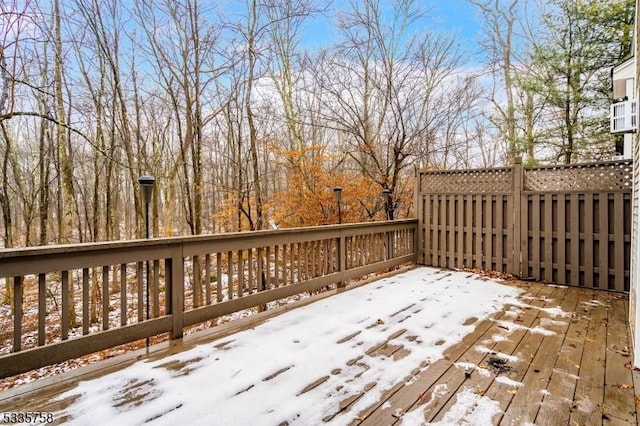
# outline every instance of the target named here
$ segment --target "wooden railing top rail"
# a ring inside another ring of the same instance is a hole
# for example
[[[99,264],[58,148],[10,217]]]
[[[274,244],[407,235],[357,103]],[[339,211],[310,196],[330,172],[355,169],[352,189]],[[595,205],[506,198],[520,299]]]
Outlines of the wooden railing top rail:
[[[380,228],[390,231],[415,226],[417,219],[400,220],[294,228],[271,230],[250,231],[183,237],[169,237],[123,241],[72,244],[5,249],[0,250],[0,277],[7,277],[37,273],[44,273],[70,269],[77,269],[107,264],[129,263],[171,257],[173,249],[180,245],[182,249],[182,256],[186,257],[216,251],[240,250],[278,244],[296,243],[328,238],[336,238],[342,235],[364,235],[374,232]]]

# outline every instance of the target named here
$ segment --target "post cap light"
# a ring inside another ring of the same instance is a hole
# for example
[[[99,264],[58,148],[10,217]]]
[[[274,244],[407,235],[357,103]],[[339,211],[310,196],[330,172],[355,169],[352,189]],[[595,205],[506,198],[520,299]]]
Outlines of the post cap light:
[[[388,204],[389,204],[391,195],[391,190],[388,188],[384,188],[382,192],[384,197],[385,203]]]
[[[342,188],[341,186],[337,186],[335,187],[334,188],[334,193],[336,201],[339,203],[341,202],[341,198]]]
[[[141,194],[145,202],[146,203],[150,203],[152,197],[155,180],[152,176],[146,175],[142,175],[138,180],[140,187]]]

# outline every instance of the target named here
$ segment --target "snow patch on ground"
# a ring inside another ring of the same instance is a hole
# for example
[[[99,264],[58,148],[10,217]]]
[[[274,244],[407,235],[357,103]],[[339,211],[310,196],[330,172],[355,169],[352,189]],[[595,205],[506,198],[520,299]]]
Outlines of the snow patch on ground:
[[[513,380],[505,376],[497,376],[495,380],[500,383],[508,386],[515,387],[522,387],[524,383],[517,381]]]
[[[552,317],[570,317],[572,314],[563,310],[560,306],[552,307],[541,307],[533,305],[528,304],[521,301],[518,301],[512,304],[523,309],[536,309]],[[552,301],[553,299],[540,298],[540,300],[547,302]],[[523,296],[524,298],[528,296]]]
[[[511,362],[517,362],[519,361],[519,357],[512,355],[506,354],[501,352],[497,352],[482,345],[480,345],[475,347],[475,350],[478,352],[487,354],[491,354],[497,357],[505,360]]]
[[[576,402],[576,408],[583,413],[588,414],[592,412],[595,408],[595,406],[590,400],[588,397],[583,397],[585,398],[582,398]]]
[[[501,320],[496,322],[498,326],[504,329],[509,333],[511,333],[517,330],[524,330],[536,334],[540,334],[548,336],[556,334],[556,333],[541,326],[537,326],[532,328],[506,321]]]
[[[496,343],[500,342],[509,341],[509,338],[506,336],[502,334],[494,334],[491,339],[492,342]]]
[[[604,307],[608,306],[607,304],[602,302],[598,300],[593,299],[589,301],[583,301],[579,303],[581,304],[590,307]]]
[[[563,321],[554,320],[549,318],[542,318],[540,321],[540,326],[544,327],[551,326],[563,326],[567,325],[567,322]]]

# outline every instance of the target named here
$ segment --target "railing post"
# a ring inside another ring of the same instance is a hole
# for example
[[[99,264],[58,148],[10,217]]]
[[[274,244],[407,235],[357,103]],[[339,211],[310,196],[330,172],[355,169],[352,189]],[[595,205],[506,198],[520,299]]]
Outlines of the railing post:
[[[513,202],[512,221],[513,227],[511,231],[513,249],[512,251],[513,255],[511,263],[511,268],[508,272],[518,277],[522,276],[522,214],[522,200],[523,182],[524,176],[521,157],[516,157],[512,168]]]
[[[415,171],[414,186],[414,208],[418,221],[414,237],[414,252],[416,256],[415,262],[420,265],[424,265],[423,241],[424,235],[423,229],[424,221],[423,205],[421,197],[421,173],[416,166]]]
[[[183,248],[182,244],[178,244],[172,248],[171,269],[171,284],[168,290],[171,296],[172,329],[170,335],[170,340],[181,339],[183,336],[183,325],[184,303],[184,267]]]

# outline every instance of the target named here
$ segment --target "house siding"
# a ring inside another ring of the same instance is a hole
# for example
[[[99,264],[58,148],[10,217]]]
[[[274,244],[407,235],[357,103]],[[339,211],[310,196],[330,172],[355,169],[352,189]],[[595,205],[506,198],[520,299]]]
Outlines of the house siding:
[[[633,145],[632,149],[633,157],[633,176],[632,199],[632,225],[631,248],[630,283],[629,324],[634,348],[634,367],[640,367],[640,356],[639,352],[640,344],[640,318],[638,317],[639,295],[639,288],[640,246],[640,216],[638,210],[640,207],[640,138],[637,131],[633,136]],[[636,0],[636,10],[634,40],[634,54],[635,58],[640,58],[640,48],[638,45],[638,33],[640,18],[640,0]],[[640,71],[636,61],[634,60],[635,81],[638,82],[640,78]],[[640,92],[636,83],[634,92],[636,99],[640,99]]]

